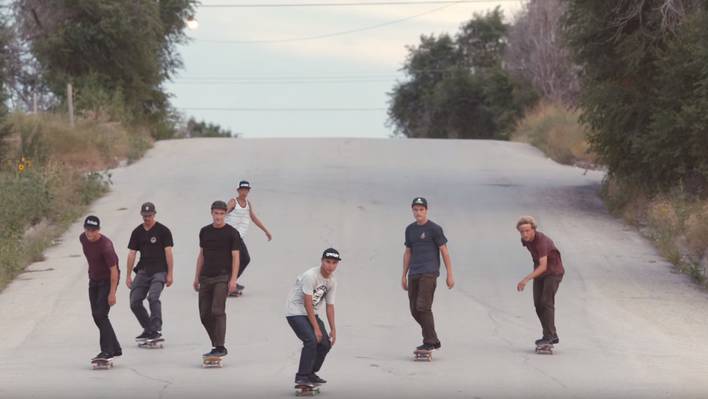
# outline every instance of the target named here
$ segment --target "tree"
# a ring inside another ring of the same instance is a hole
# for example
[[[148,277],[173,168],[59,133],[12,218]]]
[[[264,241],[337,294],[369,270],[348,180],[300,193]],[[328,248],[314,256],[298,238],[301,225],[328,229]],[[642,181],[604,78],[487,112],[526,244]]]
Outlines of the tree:
[[[514,76],[523,80],[530,82],[534,89],[548,99],[567,106],[575,106],[577,102],[579,87],[578,75],[580,71],[578,66],[572,62],[569,48],[563,39],[561,28],[561,19],[567,7],[567,2],[560,0],[532,0],[525,4],[524,9],[510,28],[508,36],[508,45],[505,52],[506,69]]]
[[[184,136],[188,138],[207,137],[237,137],[228,129],[224,128],[217,124],[212,123],[208,123],[204,121],[198,121],[194,118],[190,117],[184,129]]]
[[[72,81],[77,91],[77,108],[91,110],[119,102],[125,104],[127,116],[136,121],[158,125],[171,120],[168,96],[161,86],[182,64],[175,45],[186,41],[184,20],[194,14],[195,0],[130,1],[118,0],[69,1],[15,0],[15,11],[22,37],[29,45],[39,64],[41,76],[52,92],[63,100],[66,84]]]
[[[12,38],[12,32],[6,19],[0,14],[0,125],[8,110],[7,106],[8,96],[8,84],[10,80],[10,76],[8,60],[10,59],[10,46]]]
[[[497,8],[484,15],[475,15],[473,19],[462,26],[454,39],[450,35],[444,34],[437,36],[421,36],[420,45],[408,47],[408,54],[403,70],[409,79],[397,83],[390,93],[389,122],[397,133],[408,137],[449,138],[491,138],[504,139],[525,107],[533,103],[536,97],[530,87],[511,77],[502,67],[502,57],[505,46],[507,25],[503,23],[503,14]]]
[[[580,101],[583,121],[593,129],[590,139],[593,149],[607,165],[611,176],[640,186],[648,192],[665,190],[694,181],[691,185],[697,192],[702,190],[708,177],[708,153],[706,149],[706,126],[708,71],[708,37],[706,33],[708,6],[704,1],[680,0],[623,0],[616,2],[599,2],[591,0],[570,0],[564,20],[564,31],[576,62],[582,67]]]

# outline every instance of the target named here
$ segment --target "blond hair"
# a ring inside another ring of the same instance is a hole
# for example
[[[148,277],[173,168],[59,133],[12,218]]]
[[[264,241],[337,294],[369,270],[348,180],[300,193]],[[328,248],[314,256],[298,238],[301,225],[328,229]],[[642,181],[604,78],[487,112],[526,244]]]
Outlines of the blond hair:
[[[535,230],[537,227],[536,220],[531,216],[521,216],[517,222],[516,226],[517,230],[518,230],[520,226],[527,224],[531,225],[531,227]]]

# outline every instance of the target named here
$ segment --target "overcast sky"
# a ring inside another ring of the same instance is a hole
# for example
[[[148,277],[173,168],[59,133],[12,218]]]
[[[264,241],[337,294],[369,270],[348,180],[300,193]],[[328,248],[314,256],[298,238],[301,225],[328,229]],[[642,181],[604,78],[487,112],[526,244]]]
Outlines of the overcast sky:
[[[184,61],[184,68],[167,88],[173,95],[173,104],[191,116],[217,123],[249,138],[279,137],[387,137],[393,132],[386,124],[387,93],[403,75],[399,72],[407,53],[406,45],[417,45],[421,34],[455,33],[460,25],[471,18],[474,12],[482,12],[500,5],[509,20],[522,8],[523,0],[479,1],[472,3],[380,6],[247,8],[205,7],[211,5],[314,3],[310,0],[204,0],[197,12],[198,29],[188,31],[192,41],[179,49]],[[317,0],[322,3],[353,2],[349,0]],[[363,3],[376,0],[358,0]]]

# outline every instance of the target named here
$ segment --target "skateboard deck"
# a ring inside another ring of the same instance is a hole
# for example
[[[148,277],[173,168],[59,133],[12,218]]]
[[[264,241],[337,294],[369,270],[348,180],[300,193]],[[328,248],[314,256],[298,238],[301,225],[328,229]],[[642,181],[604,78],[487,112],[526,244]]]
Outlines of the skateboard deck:
[[[142,348],[153,349],[161,349],[164,347],[163,342],[166,340],[163,338],[159,338],[157,339],[138,341],[138,347]]]
[[[112,360],[100,359],[96,359],[91,361],[93,371],[94,370],[107,370],[112,368],[113,364]]]
[[[552,355],[553,353],[554,346],[551,344],[541,344],[536,346],[535,353],[539,354],[543,354]]]
[[[415,350],[414,353],[416,362],[417,361],[432,361],[432,351],[424,350]]]
[[[300,397],[301,396],[314,396],[319,394],[320,392],[319,387],[315,385],[310,385],[298,384],[294,386],[296,391],[296,396]]]
[[[205,368],[219,368],[223,367],[222,362],[223,357],[219,356],[203,356],[203,360],[202,365]]]

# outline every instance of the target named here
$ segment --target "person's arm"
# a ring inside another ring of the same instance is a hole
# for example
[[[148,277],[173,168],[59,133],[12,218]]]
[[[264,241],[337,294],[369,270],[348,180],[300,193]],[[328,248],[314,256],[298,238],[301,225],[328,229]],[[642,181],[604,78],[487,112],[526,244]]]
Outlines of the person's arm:
[[[307,317],[314,330],[317,342],[321,342],[323,335],[316,318],[313,301],[312,295],[308,294],[304,294],[304,303],[307,314]]]
[[[116,294],[119,277],[118,267],[116,263],[110,267],[110,278],[111,284],[108,299],[108,303],[110,307],[116,304]]]
[[[528,275],[521,281],[517,285],[517,291],[522,292],[528,282],[541,276],[546,272],[547,268],[547,261],[549,257],[545,256],[539,259],[539,267],[535,268],[533,272]]]
[[[227,214],[229,213],[235,208],[236,202],[234,198],[231,198],[227,203]]]
[[[173,250],[172,246],[164,247],[167,264],[167,267],[166,286],[169,287],[173,284],[173,267],[174,263]]]
[[[253,209],[253,205],[252,205],[249,200],[249,208],[250,216],[256,226],[257,226],[266,234],[268,241],[272,241],[272,236],[270,232],[262,222],[257,216],[254,211]]]
[[[126,284],[129,289],[132,288],[132,275],[136,257],[136,251],[134,250],[130,250],[127,259],[127,269]]]
[[[446,281],[448,288],[451,289],[454,287],[455,283],[452,268],[452,264],[447,245],[444,244],[439,247],[446,269],[447,278]]]
[[[240,266],[240,259],[239,250],[232,250],[232,271],[229,282],[228,286],[228,290],[229,294],[235,292],[237,288],[237,278]]]
[[[407,278],[410,264],[411,256],[411,251],[410,247],[406,247],[403,257],[403,267],[402,284],[402,288],[407,291],[408,287],[408,282]]]
[[[331,346],[334,346],[336,339],[336,332],[335,315],[335,311],[334,304],[326,304],[326,312],[329,325],[330,329],[330,334]]]
[[[200,247],[200,249],[197,257],[196,266],[195,278],[194,279],[193,286],[196,291],[199,291],[200,285],[199,279],[203,269],[204,263],[203,248]]]

